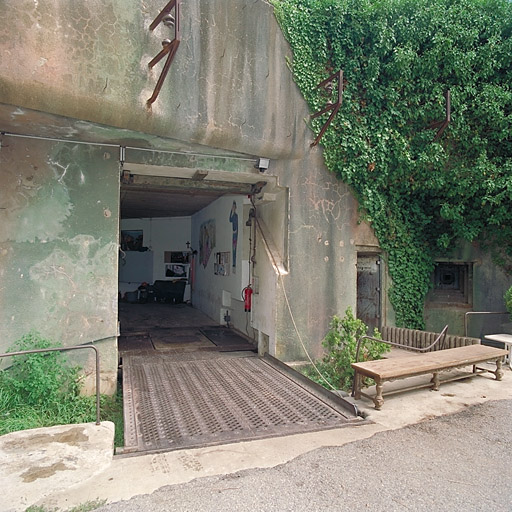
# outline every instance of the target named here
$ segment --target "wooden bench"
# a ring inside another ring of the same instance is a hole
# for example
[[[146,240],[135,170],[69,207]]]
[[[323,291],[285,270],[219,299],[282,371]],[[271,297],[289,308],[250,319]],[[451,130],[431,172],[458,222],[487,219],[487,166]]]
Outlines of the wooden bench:
[[[380,409],[384,403],[383,396],[383,382],[428,374],[433,374],[433,379],[427,384],[417,385],[386,393],[388,395],[409,390],[430,387],[434,390],[438,390],[441,383],[439,376],[440,372],[473,365],[473,372],[443,380],[443,383],[469,377],[487,371],[493,373],[498,381],[503,378],[502,361],[508,350],[475,344],[471,345],[392,359],[385,359],[355,363],[351,365],[355,372],[354,381],[354,398],[359,399],[364,396],[373,400],[376,409]],[[361,391],[363,377],[368,377],[374,380],[376,384],[376,396],[371,396]],[[483,362],[496,362],[496,371],[476,367]]]

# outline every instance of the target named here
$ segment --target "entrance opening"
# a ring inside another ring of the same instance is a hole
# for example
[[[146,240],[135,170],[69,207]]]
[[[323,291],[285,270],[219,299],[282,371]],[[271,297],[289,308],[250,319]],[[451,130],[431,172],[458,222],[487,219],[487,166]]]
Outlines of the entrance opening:
[[[124,174],[121,185],[121,208],[119,264],[119,289],[120,351],[128,346],[132,349],[137,345],[133,339],[128,342],[125,338],[143,334],[153,349],[160,350],[165,343],[170,348],[204,349],[210,346],[246,346],[249,340],[232,336],[226,342],[227,330],[217,329],[216,335],[194,332],[212,326],[229,328],[233,309],[243,310],[241,294],[248,278],[247,242],[244,230],[244,210],[248,201],[247,196],[251,189],[252,183],[226,183],[205,185],[205,181],[186,180],[188,187],[184,186],[183,179],[148,176],[139,177]],[[141,338],[140,347],[151,348]],[[163,330],[176,331],[163,337]]]
[[[185,179],[156,176],[124,174],[121,186],[121,202],[119,280],[120,351],[123,385],[124,419],[124,447],[122,453],[156,451],[237,441],[342,426],[357,420],[352,406],[341,399],[331,405],[332,398],[318,397],[308,387],[257,355],[255,338],[268,348],[269,339],[251,327],[252,309],[247,297],[256,228],[250,213],[254,205],[248,197],[263,187],[260,175],[250,175],[248,182],[224,182],[207,183],[204,175]]]
[[[380,329],[381,325],[381,264],[379,255],[375,254],[358,254],[357,259],[357,317],[365,323],[368,327],[369,334],[373,333],[374,328]]]

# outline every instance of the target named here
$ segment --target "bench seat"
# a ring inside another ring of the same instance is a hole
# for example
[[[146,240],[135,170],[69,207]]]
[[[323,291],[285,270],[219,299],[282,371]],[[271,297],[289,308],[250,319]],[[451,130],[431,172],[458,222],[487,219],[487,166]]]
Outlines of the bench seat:
[[[384,403],[383,396],[383,382],[433,373],[432,383],[401,389],[400,391],[429,387],[438,391],[440,383],[439,372],[473,365],[473,374],[467,374],[442,381],[446,382],[468,377],[486,371],[491,371],[495,376],[497,381],[503,378],[502,361],[507,352],[506,350],[482,345],[469,345],[460,347],[393,359],[385,359],[356,363],[352,363],[355,373],[354,397],[359,400],[363,395],[373,400],[376,409],[380,409]],[[363,377],[368,377],[374,380],[376,384],[376,395],[373,397],[361,391]],[[480,368],[475,365],[485,362],[495,362],[497,367],[496,371]]]

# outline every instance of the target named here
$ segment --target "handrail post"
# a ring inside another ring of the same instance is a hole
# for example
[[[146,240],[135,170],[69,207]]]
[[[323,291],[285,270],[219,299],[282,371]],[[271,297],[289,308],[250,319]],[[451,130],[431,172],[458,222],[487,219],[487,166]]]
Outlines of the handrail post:
[[[479,311],[470,311],[465,313],[464,320],[464,336],[467,337],[468,335],[468,327],[469,315],[489,315],[496,314],[500,315],[509,314],[509,312],[499,312]]]

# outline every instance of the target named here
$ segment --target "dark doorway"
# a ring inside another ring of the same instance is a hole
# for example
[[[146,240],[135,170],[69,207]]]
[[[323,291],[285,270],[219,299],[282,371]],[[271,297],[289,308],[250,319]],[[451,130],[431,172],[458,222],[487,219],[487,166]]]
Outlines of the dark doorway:
[[[381,329],[381,264],[380,257],[375,254],[358,254],[357,261],[357,317],[365,323],[369,328],[369,335],[373,332],[374,328]]]

